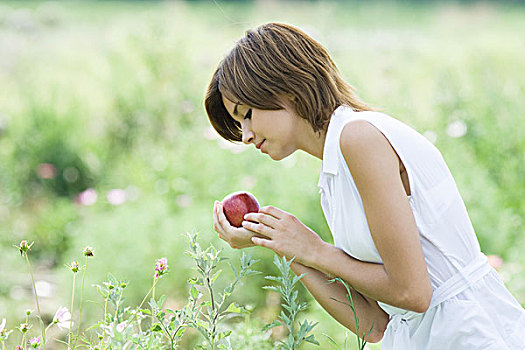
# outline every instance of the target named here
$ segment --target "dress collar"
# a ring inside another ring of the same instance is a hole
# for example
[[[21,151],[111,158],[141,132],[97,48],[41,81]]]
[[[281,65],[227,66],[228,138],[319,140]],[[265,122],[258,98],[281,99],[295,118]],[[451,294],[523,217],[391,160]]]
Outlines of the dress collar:
[[[343,118],[354,112],[349,106],[341,105],[332,113],[327,130],[323,151],[322,169],[321,172],[327,174],[337,175],[338,171],[338,151],[341,129],[347,118]]]

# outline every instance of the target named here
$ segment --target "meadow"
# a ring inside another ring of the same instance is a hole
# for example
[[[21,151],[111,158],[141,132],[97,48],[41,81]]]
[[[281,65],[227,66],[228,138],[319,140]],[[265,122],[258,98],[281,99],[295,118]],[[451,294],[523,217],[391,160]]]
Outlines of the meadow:
[[[211,129],[203,107],[203,93],[218,62],[249,28],[271,21],[296,24],[326,46],[343,74],[363,100],[417,129],[439,148],[451,170],[464,199],[483,251],[504,259],[499,271],[511,292],[525,305],[525,104],[525,36],[525,6],[511,3],[399,2],[388,1],[356,2],[205,1],[197,2],[45,2],[3,1],[0,7],[0,321],[5,317],[10,329],[22,322],[27,308],[35,309],[32,287],[26,264],[15,247],[22,239],[35,243],[30,252],[43,315],[49,320],[60,306],[69,306],[72,274],[66,266],[74,260],[82,261],[82,249],[90,245],[95,251],[86,279],[84,323],[100,321],[102,304],[94,284],[107,280],[109,273],[126,282],[126,303],[137,306],[152,284],[152,267],[160,256],[169,258],[170,272],[157,287],[156,295],[166,295],[165,305],[175,309],[187,301],[188,279],[194,274],[192,259],[184,254],[187,249],[186,233],[199,232],[202,247],[212,244],[235,264],[243,251],[233,250],[218,238],[212,223],[212,204],[232,191],[249,190],[265,205],[274,205],[292,213],[328,241],[332,239],[321,210],[317,185],[321,162],[301,152],[277,163],[248,146],[226,143]],[[260,327],[274,320],[281,307],[278,293],[261,288],[269,283],[263,276],[276,272],[271,252],[249,247],[262,274],[249,277],[234,298],[253,312],[249,319],[231,320],[239,341],[269,336]],[[322,346],[305,345],[303,349],[332,348],[325,333],[342,345],[346,332],[299,287],[299,298],[310,306],[301,316],[320,323],[313,331]],[[234,276],[225,269],[218,283],[227,284]],[[198,338],[194,334],[184,346],[191,348]]]

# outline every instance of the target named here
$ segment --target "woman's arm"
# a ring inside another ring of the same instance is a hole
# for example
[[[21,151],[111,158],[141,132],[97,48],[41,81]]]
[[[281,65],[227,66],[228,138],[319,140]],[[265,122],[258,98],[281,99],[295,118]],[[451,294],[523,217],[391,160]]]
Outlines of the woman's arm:
[[[341,135],[340,143],[342,152],[361,197],[371,234],[384,264],[375,264],[360,261],[351,257],[339,249],[322,241],[317,234],[308,228],[292,215],[274,207],[262,207],[258,213],[247,213],[243,227],[266,238],[251,238],[255,244],[274,250],[278,254],[290,258],[295,256],[298,262],[327,274],[340,277],[362,294],[379,301],[401,308],[419,312],[427,311],[432,295],[432,289],[423,254],[418,230],[399,173],[399,158],[386,138],[373,126],[365,121],[353,121],[346,125]]]
[[[353,312],[350,307],[342,304],[343,303],[348,304],[347,291],[344,285],[338,282],[329,283],[330,278],[325,274],[312,268],[303,265],[294,261],[291,266],[292,269],[296,275],[306,274],[301,278],[302,284],[308,289],[310,293],[327,312],[340,323],[357,335],[355,319]],[[364,333],[367,341],[374,343],[379,342],[382,338],[390,317],[379,307],[376,301],[366,297],[351,288],[352,297],[357,314],[359,325],[359,334],[360,338]]]
[[[306,274],[301,280],[302,284],[308,289],[310,293],[325,310],[340,323],[347,328],[356,334],[355,320],[352,312],[350,308],[340,303],[343,302],[347,303],[347,290],[340,282],[329,283],[330,277],[326,274],[313,268],[302,265],[295,260],[290,266],[296,275]],[[387,314],[379,307],[376,301],[361,294],[354,289],[351,289],[352,296],[359,320],[360,334],[366,333],[367,335],[373,324],[373,329],[366,339],[370,342],[377,342],[381,340],[385,329],[389,319]],[[230,225],[225,216],[220,202],[215,202],[213,215],[214,221],[214,228],[219,233],[219,237],[228,243],[231,247],[236,249],[253,246],[252,237],[257,236],[262,237],[255,233],[244,228],[236,228]]]

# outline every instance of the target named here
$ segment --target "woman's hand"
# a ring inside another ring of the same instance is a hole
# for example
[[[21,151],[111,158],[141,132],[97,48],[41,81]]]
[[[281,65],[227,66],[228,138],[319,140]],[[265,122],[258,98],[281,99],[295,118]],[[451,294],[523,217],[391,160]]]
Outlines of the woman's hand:
[[[218,232],[220,238],[229,244],[233,249],[239,249],[253,246],[255,245],[251,240],[254,235],[254,233],[244,228],[238,228],[231,225],[227,219],[225,215],[223,210],[223,206],[221,202],[215,201],[214,208],[213,219],[214,217],[214,228],[216,232]]]
[[[256,245],[268,248],[272,250],[280,256],[284,256],[289,259],[295,257],[295,261],[306,266],[313,266],[316,254],[321,249],[317,249],[326,243],[313,231],[306,226],[298,219],[293,215],[272,206],[261,207],[258,213],[249,213],[244,216],[243,227],[253,233],[252,242]]]

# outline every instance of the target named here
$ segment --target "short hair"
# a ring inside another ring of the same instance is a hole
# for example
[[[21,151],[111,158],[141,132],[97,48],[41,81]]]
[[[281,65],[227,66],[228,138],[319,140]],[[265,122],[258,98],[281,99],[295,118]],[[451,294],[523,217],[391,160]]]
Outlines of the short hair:
[[[242,141],[241,125],[230,116],[223,103],[222,95],[233,102],[264,110],[275,110],[282,109],[284,100],[289,99],[298,116],[308,121],[315,132],[320,132],[328,122],[333,111],[341,105],[347,105],[356,111],[374,110],[358,99],[352,86],[343,80],[338,69],[323,46],[301,30],[293,26],[279,23],[269,23],[247,31],[244,37],[240,39],[229,53],[219,64],[208,87],[205,99],[206,112],[214,129],[225,139],[231,141]]]

